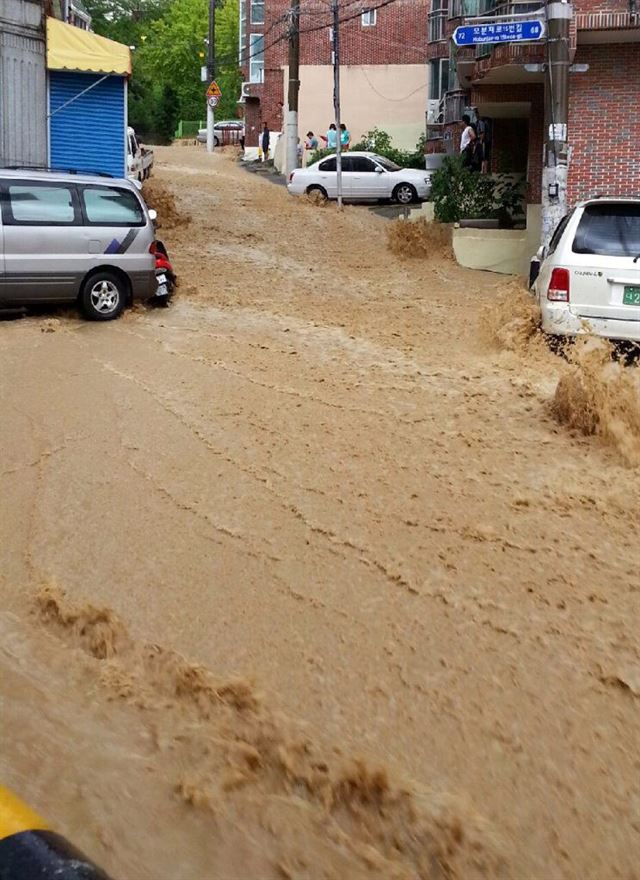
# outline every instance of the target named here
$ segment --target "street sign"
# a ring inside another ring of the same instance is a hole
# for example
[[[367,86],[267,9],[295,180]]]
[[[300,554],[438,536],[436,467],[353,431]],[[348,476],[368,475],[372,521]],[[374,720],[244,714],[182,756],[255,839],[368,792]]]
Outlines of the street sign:
[[[206,95],[208,99],[212,97],[220,98],[222,93],[216,81],[212,81],[208,87]]]
[[[456,28],[453,34],[454,43],[458,46],[485,44],[537,41],[542,39],[544,35],[543,23],[539,20],[528,20],[515,22],[499,22],[461,26]]]
[[[208,104],[211,108],[215,108],[218,104],[220,99],[216,96],[210,96],[207,100]]]

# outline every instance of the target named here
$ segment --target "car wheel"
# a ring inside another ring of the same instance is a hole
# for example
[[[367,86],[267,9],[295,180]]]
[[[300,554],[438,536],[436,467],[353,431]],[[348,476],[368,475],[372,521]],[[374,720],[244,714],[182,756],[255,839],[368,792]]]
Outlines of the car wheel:
[[[216,148],[220,146],[220,142],[218,138],[219,137],[214,136],[214,145]]]
[[[306,193],[308,199],[314,203],[318,204],[326,202],[328,198],[328,195],[325,189],[321,186],[318,185],[308,186]]]
[[[125,306],[127,295],[126,284],[119,276],[107,271],[101,271],[89,277],[84,283],[80,297],[80,303],[83,312],[88,319],[98,321],[106,321],[115,319],[121,314]]]
[[[417,200],[417,193],[415,189],[411,184],[401,183],[394,189],[393,196],[394,200],[403,205],[409,204]]]

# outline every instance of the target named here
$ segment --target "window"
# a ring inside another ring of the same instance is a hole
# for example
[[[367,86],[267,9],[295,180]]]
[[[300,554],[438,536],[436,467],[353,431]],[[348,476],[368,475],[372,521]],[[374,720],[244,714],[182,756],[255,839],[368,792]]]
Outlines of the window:
[[[368,10],[362,13],[361,17],[362,27],[371,27],[376,25],[377,17],[377,9],[371,9],[373,10]]]
[[[431,9],[428,17],[429,33],[428,38],[430,42],[441,40],[445,38],[445,32],[444,25],[447,14],[448,4],[448,0],[432,0]]]
[[[71,188],[63,185],[48,185],[42,186],[34,184],[31,185],[8,185],[8,204],[10,215],[8,219],[9,224],[35,224],[39,225],[60,224],[71,224],[75,222],[76,214],[74,203],[74,194]]]
[[[92,224],[109,225],[123,225],[130,226],[143,225],[145,221],[140,204],[134,194],[129,191],[104,187],[88,187],[83,190],[82,195],[87,221]]]
[[[264,36],[261,34],[251,34],[249,42],[249,81],[255,83],[264,83]]]
[[[430,78],[429,97],[433,100],[440,100],[449,88],[449,58],[442,58],[433,60],[429,62],[430,72]]]
[[[400,166],[385,157],[379,156],[377,154],[375,158],[377,163],[383,167],[387,171],[397,171],[401,170]]]
[[[634,203],[606,203],[586,205],[579,223],[572,249],[574,253],[623,257],[635,257],[640,254],[640,204]]]
[[[247,61],[245,49],[246,33],[246,6],[247,0],[240,0],[239,5],[239,61],[240,65],[244,65]]]
[[[250,8],[251,14],[251,24],[264,24],[264,0],[251,0]]]
[[[572,211],[561,219],[556,228],[550,240],[547,255],[550,255],[554,253],[557,247],[567,225],[573,213]]]
[[[336,172],[336,159],[337,158],[333,157],[322,162],[319,166],[319,170],[323,172]]]
[[[361,157],[353,156],[351,159],[353,166],[353,171],[361,173],[374,173],[376,169],[375,164],[371,160],[366,157],[360,156]]]

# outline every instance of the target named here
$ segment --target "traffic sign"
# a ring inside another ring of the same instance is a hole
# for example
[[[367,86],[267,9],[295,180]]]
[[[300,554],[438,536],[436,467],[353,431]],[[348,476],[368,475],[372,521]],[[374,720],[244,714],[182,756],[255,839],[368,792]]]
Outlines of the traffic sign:
[[[208,99],[212,97],[220,98],[222,93],[216,81],[212,81],[208,87],[206,95]]]
[[[539,19],[514,22],[496,22],[484,24],[477,24],[457,27],[453,34],[454,43],[458,46],[474,45],[489,43],[502,43],[536,41],[541,40],[544,36],[544,25]]]
[[[211,108],[215,108],[218,105],[219,101],[219,97],[215,96],[210,96],[207,100],[208,104]]]

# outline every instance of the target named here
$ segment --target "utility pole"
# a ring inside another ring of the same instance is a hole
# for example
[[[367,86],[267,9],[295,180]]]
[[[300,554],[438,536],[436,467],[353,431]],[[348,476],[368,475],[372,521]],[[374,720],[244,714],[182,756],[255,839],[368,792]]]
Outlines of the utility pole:
[[[209,84],[215,79],[215,6],[216,0],[209,0],[209,17],[208,40],[207,72]],[[212,154],[215,148],[214,129],[215,116],[214,115],[214,107],[210,105],[209,99],[207,101],[207,151]]]
[[[288,105],[286,127],[286,152],[285,171],[287,175],[298,166],[298,126],[299,92],[300,85],[299,74],[300,48],[300,0],[292,0],[290,10],[288,54],[289,77],[288,88]]]
[[[342,194],[342,153],[341,134],[340,103],[340,53],[339,26],[339,0],[332,0],[333,24],[333,63],[334,85],[334,105],[336,132],[336,160],[337,182],[337,199],[338,207],[341,211],[343,205]]]
[[[545,87],[545,135],[544,162],[542,181],[542,245],[547,245],[559,221],[567,212],[567,183],[569,160],[568,129],[570,47],[569,42],[570,26],[573,14],[572,5],[566,0],[553,0],[546,4],[547,47]]]

